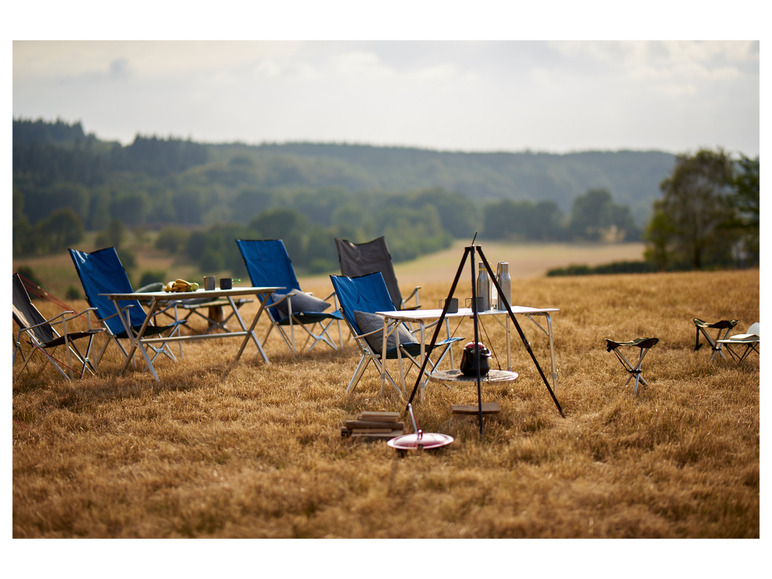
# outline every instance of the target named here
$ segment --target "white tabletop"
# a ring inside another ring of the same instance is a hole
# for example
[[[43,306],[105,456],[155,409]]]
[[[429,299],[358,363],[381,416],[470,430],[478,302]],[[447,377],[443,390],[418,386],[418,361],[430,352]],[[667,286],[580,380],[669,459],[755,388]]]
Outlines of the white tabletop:
[[[406,321],[414,321],[438,319],[442,316],[442,309],[416,309],[415,310],[381,311],[375,313],[390,319]],[[511,306],[511,311],[513,314],[526,315],[546,314],[559,311],[559,308],[538,308],[522,306]],[[458,312],[451,313],[447,313],[445,317],[472,317],[473,313],[471,308],[459,308]],[[507,315],[506,310],[489,310],[478,312],[478,316],[493,315]]]
[[[143,292],[121,293],[106,293],[98,294],[113,299],[123,300],[146,299],[152,298],[163,300],[196,299],[203,298],[212,299],[212,300],[223,297],[243,295],[265,294],[274,292],[283,289],[282,287],[266,287],[236,286],[230,289],[200,290],[187,292]]]

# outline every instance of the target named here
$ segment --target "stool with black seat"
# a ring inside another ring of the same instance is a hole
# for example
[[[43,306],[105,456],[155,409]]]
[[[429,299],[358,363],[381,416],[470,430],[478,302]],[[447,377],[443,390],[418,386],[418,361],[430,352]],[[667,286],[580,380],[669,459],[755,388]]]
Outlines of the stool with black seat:
[[[644,385],[648,386],[647,382],[642,375],[642,362],[645,356],[648,352],[659,340],[658,338],[640,338],[628,341],[619,341],[608,339],[605,339],[607,351],[613,352],[630,375],[625,383],[625,387],[635,375],[635,380],[634,393],[637,393],[639,381]],[[639,348],[639,356],[637,362],[634,364],[627,359],[620,350],[620,347],[635,347]]]
[[[700,334],[702,334],[710,345],[713,352],[711,360],[715,358],[717,354],[726,359],[725,355],[722,351],[723,341],[738,322],[738,320],[721,320],[717,322],[709,323],[699,318],[692,318],[696,328],[696,334],[695,351],[699,350],[702,345],[700,342]],[[712,338],[708,332],[711,328],[717,330],[716,338]]]

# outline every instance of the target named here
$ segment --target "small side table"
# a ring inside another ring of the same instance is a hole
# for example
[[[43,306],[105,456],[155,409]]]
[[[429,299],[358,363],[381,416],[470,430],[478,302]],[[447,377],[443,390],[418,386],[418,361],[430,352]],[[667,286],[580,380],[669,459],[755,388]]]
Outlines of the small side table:
[[[477,383],[477,377],[464,375],[459,369],[440,371],[432,372],[428,374],[429,380],[439,382],[462,382]],[[511,371],[492,369],[485,375],[480,377],[481,383],[498,383],[514,381],[519,377],[518,373]]]

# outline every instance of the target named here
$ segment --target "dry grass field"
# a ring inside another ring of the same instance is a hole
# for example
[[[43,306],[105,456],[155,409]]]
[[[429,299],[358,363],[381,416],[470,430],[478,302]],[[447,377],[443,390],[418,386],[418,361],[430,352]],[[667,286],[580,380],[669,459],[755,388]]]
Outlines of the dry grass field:
[[[560,307],[554,318],[559,375],[558,397],[566,415],[561,418],[519,340],[512,342],[517,382],[484,389],[483,400],[500,402],[502,414],[486,420],[481,438],[475,420],[451,418],[449,404],[476,401],[475,389],[430,384],[426,397],[415,404],[416,415],[424,431],[450,433],[456,442],[442,450],[420,452],[401,458],[383,442],[357,442],[340,436],[341,422],[364,410],[403,411],[406,401],[393,392],[381,397],[379,377],[371,367],[352,395],[344,390],[359,357],[352,341],[339,352],[321,349],[293,358],[274,334],[266,346],[272,365],[260,363],[254,347],[227,373],[238,342],[226,339],[186,344],[183,361],[158,361],[159,384],[141,369],[118,376],[118,351],[112,346],[98,376],[67,383],[41,363],[13,380],[13,537],[200,537],[515,538],[576,537],[757,538],[760,534],[760,461],[759,358],[754,356],[742,364],[710,359],[710,350],[693,351],[695,332],[691,317],[739,319],[738,331],[759,319],[759,271],[729,272],[513,280],[513,303]],[[651,386],[634,395],[620,364],[604,347],[603,338],[629,339],[646,335],[661,338],[644,362],[644,374]],[[541,363],[548,368],[547,342],[528,319],[519,319]],[[447,285],[431,283],[421,289],[423,303],[435,303],[448,291]],[[483,337],[501,359],[503,330],[490,326]],[[461,326],[458,332],[469,337],[472,328]],[[323,294],[327,286],[305,288]]]

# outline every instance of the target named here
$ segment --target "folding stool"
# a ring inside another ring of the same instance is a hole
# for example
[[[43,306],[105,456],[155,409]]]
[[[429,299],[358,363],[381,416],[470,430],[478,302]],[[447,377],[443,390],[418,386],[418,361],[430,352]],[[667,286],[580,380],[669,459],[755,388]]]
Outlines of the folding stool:
[[[648,384],[641,374],[642,373],[641,364],[647,352],[659,341],[658,338],[640,338],[629,341],[622,342],[609,339],[605,339],[607,351],[613,351],[623,366],[628,371],[630,375],[625,383],[625,387],[629,382],[635,375],[635,384],[634,391],[637,395],[637,390],[639,381],[648,387]],[[636,347],[640,350],[639,357],[635,366],[620,352],[619,348],[623,346]]]
[[[738,322],[738,320],[722,320],[717,322],[711,323],[706,322],[698,318],[694,318],[693,321],[696,327],[696,334],[695,351],[699,350],[702,345],[700,342],[700,334],[702,334],[711,346],[713,353],[710,360],[713,360],[718,353],[722,358],[726,359],[722,349],[723,341]],[[708,332],[709,328],[717,330],[717,334],[715,338],[711,337]]]

